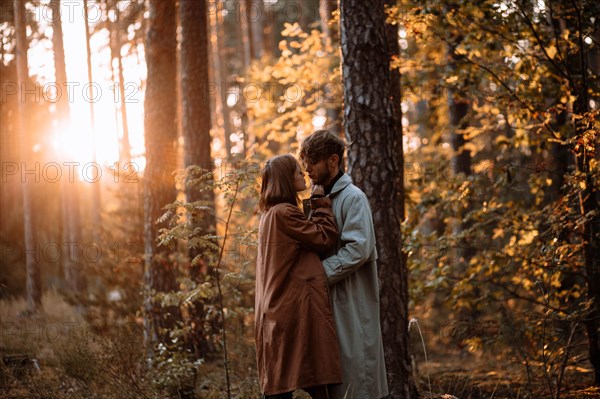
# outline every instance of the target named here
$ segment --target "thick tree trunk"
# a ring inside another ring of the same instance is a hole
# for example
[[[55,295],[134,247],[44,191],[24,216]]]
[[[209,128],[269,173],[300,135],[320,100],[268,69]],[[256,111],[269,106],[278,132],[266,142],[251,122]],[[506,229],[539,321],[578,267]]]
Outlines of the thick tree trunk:
[[[31,193],[31,189],[27,179],[22,182],[23,199],[24,243],[26,258],[26,281],[27,313],[36,314],[41,308],[41,299],[42,295],[41,284],[41,272],[37,262],[33,224],[33,213]],[[18,84],[29,86],[29,77],[27,51],[29,46],[26,35],[25,1],[20,0],[14,0],[14,7],[16,46],[15,44]],[[18,130],[20,138],[20,147],[21,163],[25,164],[29,161],[30,145],[28,138],[30,132],[29,127],[28,104],[24,101],[19,101],[18,112]]]
[[[176,197],[175,181],[172,173],[177,167],[177,135],[176,112],[176,21],[175,0],[150,0],[149,5],[149,17],[146,41],[146,60],[148,72],[146,87],[144,124],[145,128],[146,164],[144,175],[144,229],[145,263],[144,279],[145,287],[145,312],[144,316],[145,334],[145,342],[150,352],[158,342],[170,342],[167,329],[172,329],[181,317],[179,308],[175,307],[164,308],[153,301],[153,294],[177,290],[175,267],[168,258],[168,250],[164,247],[156,247],[156,240],[159,229],[166,226],[155,223],[163,213],[163,207],[175,201]]]
[[[399,127],[397,108],[392,102],[399,100],[399,94],[392,91],[399,90],[398,75],[390,71],[390,51],[397,51],[396,38],[392,39],[392,28],[387,26],[383,0],[368,2],[360,0],[342,0],[340,5],[342,62],[344,89],[344,128],[347,139],[351,144],[348,154],[349,171],[356,185],[365,191],[371,205],[376,231],[380,284],[382,330],[391,397],[415,398],[417,394],[412,375],[408,344],[408,282],[405,256],[402,251],[402,240],[400,228],[402,207],[398,208],[398,201],[403,202],[402,169],[397,158],[402,156],[402,133]]]
[[[184,159],[185,167],[196,165],[208,170],[212,169],[210,128],[211,124],[210,96],[208,91],[209,73],[209,60],[208,56],[209,40],[208,16],[206,10],[206,4],[204,0],[180,0],[180,17],[182,32],[181,55],[181,86],[182,108],[182,125],[184,141]],[[214,254],[207,249],[192,248],[189,254],[191,262],[191,276],[198,283],[202,282],[206,273],[211,270],[210,263]],[[196,327],[194,348],[198,354],[204,355],[207,349],[202,329],[204,325],[203,320],[205,316],[202,303],[197,303],[191,310],[193,323]],[[193,219],[194,229],[198,231],[197,236],[216,233],[216,221],[214,215],[206,212],[197,211],[191,215]],[[188,203],[200,201],[214,208],[214,195],[212,190],[204,190],[200,192],[198,187],[186,187],[186,199]],[[213,181],[208,177],[205,181],[208,186]]]
[[[65,176],[61,181],[61,205],[63,216],[63,244],[70,248],[74,245],[82,244],[79,196],[77,180],[71,181]],[[56,84],[62,88],[66,87],[67,77],[64,50],[62,24],[59,0],[52,0],[50,4],[53,14],[52,19],[53,35],[52,39],[54,54],[54,63]],[[80,250],[70,251],[63,259],[64,277],[69,291],[76,295],[82,294],[86,286],[85,276],[82,269],[83,265],[80,256]],[[70,126],[70,111],[67,96],[61,96],[56,105],[56,116],[59,133],[61,133]]]

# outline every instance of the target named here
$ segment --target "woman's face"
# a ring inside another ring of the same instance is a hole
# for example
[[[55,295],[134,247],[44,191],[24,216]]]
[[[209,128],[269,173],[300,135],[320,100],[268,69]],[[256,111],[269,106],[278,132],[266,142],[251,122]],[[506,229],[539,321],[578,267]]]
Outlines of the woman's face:
[[[304,173],[303,173],[299,164],[298,165],[297,163],[296,168],[294,175],[294,188],[295,188],[297,192],[303,191],[307,188],[306,186],[306,182],[304,177]]]

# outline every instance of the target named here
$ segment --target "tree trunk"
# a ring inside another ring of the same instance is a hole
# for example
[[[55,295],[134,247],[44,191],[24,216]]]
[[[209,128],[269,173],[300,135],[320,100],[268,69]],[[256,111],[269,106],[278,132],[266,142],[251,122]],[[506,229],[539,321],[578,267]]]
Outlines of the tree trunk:
[[[339,40],[339,24],[332,28],[331,23],[333,17],[333,13],[337,8],[337,1],[333,0],[320,0],[319,10],[320,22],[321,29],[324,34],[331,39],[331,43],[337,43]]]
[[[81,244],[81,226],[78,188],[76,178],[72,182],[65,176],[61,181],[61,206],[63,214],[63,245],[66,244],[68,248]],[[53,45],[55,74],[56,84],[62,88],[66,87],[67,77],[64,50],[62,24],[59,0],[52,0],[50,4],[52,11],[52,22],[53,32],[52,41]],[[80,250],[69,251],[63,260],[64,276],[66,285],[70,292],[76,295],[82,294],[86,286],[84,274],[81,269],[83,265],[80,258]],[[62,134],[70,125],[70,111],[67,96],[61,96],[56,104],[56,115],[58,132]]]
[[[177,193],[172,173],[177,167],[177,135],[176,112],[176,23],[175,0],[150,0],[149,5],[149,16],[146,43],[147,83],[146,83],[144,125],[145,129],[146,163],[144,174],[144,233],[145,261],[144,280],[145,288],[144,311],[144,333],[145,343],[150,353],[155,344],[170,342],[168,330],[173,328],[181,318],[179,308],[174,306],[165,308],[154,302],[153,294],[169,292],[177,289],[176,276],[176,267],[168,257],[168,250],[164,247],[156,247],[156,241],[159,229],[167,226],[155,222],[163,213],[163,207],[175,201]]]
[[[41,286],[41,273],[36,257],[36,251],[33,224],[33,211],[30,185],[26,178],[22,183],[23,199],[24,243],[26,258],[26,280],[27,314],[35,314],[40,310],[42,293]],[[16,39],[15,49],[18,81],[20,85],[29,85],[28,57],[27,53],[29,45],[26,34],[26,21],[25,2],[21,0],[14,0],[15,33]],[[29,108],[27,102],[19,100],[18,111],[18,130],[20,138],[20,147],[21,163],[26,164],[29,160],[31,144],[28,139],[29,134]]]
[[[220,29],[219,18],[218,14],[213,18],[211,12],[211,17],[210,26],[216,40],[214,41],[215,45],[211,47],[213,58],[213,62],[215,79],[218,85],[218,104],[216,115],[221,115],[223,119],[222,128],[223,126],[223,136],[225,144],[226,154],[226,158],[229,162],[231,158],[232,143],[230,136],[233,132],[231,125],[229,108],[227,104],[228,86],[228,73],[227,62],[228,58],[225,54],[225,29]],[[214,43],[211,39],[210,43]]]
[[[122,129],[122,136],[119,144],[119,158],[120,164],[124,166],[131,161],[131,150],[129,138],[129,133],[126,100],[125,86],[123,69],[121,51],[122,46],[121,42],[122,26],[120,12],[118,3],[114,4],[115,18],[114,23],[108,20],[108,24],[110,31],[109,35],[111,39],[111,60],[117,59],[117,73],[118,77],[117,82],[112,83],[118,83],[118,88],[114,88],[119,90],[119,106]]]
[[[264,13],[264,8],[263,1],[255,0],[245,0],[245,8],[242,12],[241,18],[247,18],[249,30],[248,29],[250,53],[252,60],[258,60],[264,55],[264,47],[263,38],[264,30],[263,21],[267,18]]]
[[[447,91],[448,97],[447,101],[449,118],[450,138],[453,154],[451,160],[452,171],[454,176],[464,175],[465,178],[471,175],[471,158],[470,153],[465,147],[467,141],[461,131],[468,126],[467,116],[469,112],[470,108],[469,100],[460,83],[458,88],[450,86]],[[470,258],[473,256],[473,251],[470,247],[470,243],[466,240],[462,240],[455,249],[455,258],[460,268],[455,272],[460,273],[464,272]],[[459,44],[463,40],[462,36],[455,34],[453,38],[453,45],[447,47],[450,74],[454,72],[460,67],[459,62],[460,57],[456,54],[454,50]],[[470,210],[471,206],[469,204],[466,209],[462,209],[456,216],[452,234],[457,237],[468,227],[463,218]],[[465,81],[464,86],[469,84]]]
[[[390,52],[397,52],[397,40],[392,27],[387,26],[383,0],[364,2],[360,0],[342,0],[340,4],[341,28],[342,67],[344,87],[344,129],[348,140],[351,144],[348,154],[349,171],[356,185],[363,189],[370,201],[376,232],[380,282],[382,330],[387,369],[390,387],[390,397],[413,398],[417,395],[412,375],[408,344],[408,278],[400,228],[402,207],[397,202],[403,202],[402,172],[401,161],[397,158],[402,156],[402,132],[400,128],[398,109],[392,102],[399,100],[399,91],[398,73],[390,71]]]
[[[595,155],[598,149],[598,142],[592,142],[586,145],[578,145],[575,149],[577,171],[585,177],[585,187],[579,190],[579,206],[583,222],[583,253],[587,283],[587,299],[592,303],[590,313],[585,322],[588,339],[589,358],[594,370],[594,385],[600,386],[600,215],[598,211],[600,205],[594,187],[595,182],[594,175],[598,166],[594,164],[595,160]],[[574,83],[573,91],[576,97],[573,107],[573,113],[578,118],[573,118],[576,135],[581,138],[585,136],[588,129],[593,129],[590,121],[586,120],[585,115],[590,112],[589,103],[589,95],[590,89],[588,69],[588,60],[583,39],[581,10],[576,9],[574,19],[577,23],[576,29],[579,35],[578,52],[574,54],[570,76],[579,77]]]
[[[96,245],[100,245],[100,232],[102,227],[101,216],[100,187],[100,182],[95,182],[92,186],[91,216],[93,225],[92,230]],[[83,0],[84,21],[85,25],[86,48],[87,66],[89,89],[88,95],[90,99],[94,98],[93,85],[92,87],[93,80],[91,54],[89,20],[88,11],[88,0]],[[95,118],[94,101],[89,101],[90,111],[90,123],[92,138],[92,162],[96,165],[96,139]]]
[[[333,18],[332,14],[337,8],[337,2],[330,0],[320,0],[319,9],[320,25],[325,38],[329,39],[329,40],[334,49],[339,45],[339,23],[334,27],[330,26]],[[340,134],[341,118],[341,112],[342,104],[327,101],[325,105],[327,108],[326,113],[327,121],[325,127],[337,134]],[[328,96],[327,92],[324,96]]]
[[[185,167],[196,165],[208,170],[212,170],[211,146],[210,128],[211,124],[211,118],[210,97],[208,88],[209,76],[209,61],[208,57],[209,39],[208,17],[205,0],[181,0],[180,5],[180,17],[182,32],[181,55],[181,77],[182,123],[184,142],[184,161]],[[191,248],[189,254],[191,263],[191,275],[194,281],[199,284],[203,281],[205,274],[211,269],[211,259],[214,254],[207,249]],[[203,303],[196,303],[191,310],[194,325],[198,331],[194,333],[196,341],[195,349],[198,354],[204,355],[207,349],[203,337],[204,316]],[[193,224],[198,236],[216,233],[216,221],[214,215],[200,210],[191,215]],[[214,195],[212,189],[199,191],[199,187],[186,187],[186,199],[188,203],[200,201],[214,209]],[[212,184],[212,177],[205,180],[207,185]]]

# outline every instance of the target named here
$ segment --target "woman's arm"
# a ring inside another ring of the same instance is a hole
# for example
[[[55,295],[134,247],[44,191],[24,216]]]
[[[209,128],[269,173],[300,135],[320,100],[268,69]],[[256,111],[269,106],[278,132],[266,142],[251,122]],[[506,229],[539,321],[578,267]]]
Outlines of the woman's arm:
[[[312,216],[308,220],[301,209],[296,206],[291,205],[286,207],[284,227],[287,234],[293,239],[301,243],[309,249],[316,252],[324,252],[330,249],[335,245],[339,235],[331,208],[331,201],[328,197],[311,199]]]

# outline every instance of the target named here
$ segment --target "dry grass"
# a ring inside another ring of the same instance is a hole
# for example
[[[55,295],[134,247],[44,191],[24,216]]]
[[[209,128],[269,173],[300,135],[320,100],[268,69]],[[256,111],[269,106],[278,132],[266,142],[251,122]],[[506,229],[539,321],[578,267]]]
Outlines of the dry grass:
[[[57,292],[48,292],[43,299],[43,311],[34,316],[25,316],[25,300],[0,301],[0,359],[9,356],[26,360],[22,367],[13,364],[6,366],[0,361],[0,398],[23,399],[95,399],[145,399],[170,397],[156,389],[145,370],[146,365],[141,326],[112,325],[100,331],[91,327],[74,307],[65,302]],[[248,364],[250,358],[248,348],[242,350],[233,345],[238,355],[233,359],[236,366],[232,390],[236,398],[258,398],[258,388],[252,364]],[[198,366],[195,398],[222,399],[225,385],[221,360]],[[237,340],[238,345],[249,346],[244,340]]]

